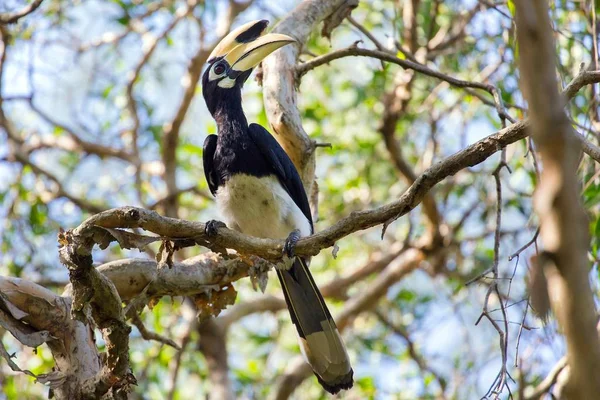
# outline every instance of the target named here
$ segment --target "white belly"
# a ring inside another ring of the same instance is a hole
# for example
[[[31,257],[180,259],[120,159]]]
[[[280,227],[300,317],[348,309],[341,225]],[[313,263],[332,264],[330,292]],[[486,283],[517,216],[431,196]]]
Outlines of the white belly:
[[[243,174],[235,174],[223,186],[219,187],[216,196],[217,205],[228,227],[252,236],[277,239],[285,239],[294,229],[299,229],[302,236],[308,236],[311,232],[309,221],[282,186],[276,177],[272,176],[259,178]]]

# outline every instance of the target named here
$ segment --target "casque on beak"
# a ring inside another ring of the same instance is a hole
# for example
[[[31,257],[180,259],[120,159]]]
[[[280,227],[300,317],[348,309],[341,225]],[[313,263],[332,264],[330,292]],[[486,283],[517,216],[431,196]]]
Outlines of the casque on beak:
[[[251,69],[257,65],[266,57],[274,51],[296,40],[286,35],[273,33],[265,34],[265,30],[268,24],[267,20],[259,20],[247,23],[231,32],[217,45],[209,57],[208,62],[212,61],[216,59],[221,58],[228,63],[229,69],[227,74],[230,78],[234,79],[242,73]]]

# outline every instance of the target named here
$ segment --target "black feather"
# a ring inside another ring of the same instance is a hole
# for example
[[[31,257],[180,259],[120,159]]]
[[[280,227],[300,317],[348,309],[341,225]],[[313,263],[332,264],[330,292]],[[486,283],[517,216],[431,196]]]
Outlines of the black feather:
[[[204,141],[203,152],[203,164],[205,176],[210,190],[213,196],[215,195],[218,188],[218,181],[216,176],[214,167],[213,163],[214,155],[217,145],[217,135],[208,135]]]
[[[235,39],[236,42],[241,43],[246,43],[251,42],[257,39],[266,28],[270,22],[267,20],[259,20],[254,25],[238,35]]]

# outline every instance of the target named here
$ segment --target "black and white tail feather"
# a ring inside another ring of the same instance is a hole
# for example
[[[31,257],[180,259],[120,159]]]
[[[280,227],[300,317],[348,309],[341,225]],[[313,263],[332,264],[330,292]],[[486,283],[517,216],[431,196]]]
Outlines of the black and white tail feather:
[[[350,389],[353,384],[353,371],[350,365],[347,353],[335,323],[309,270],[306,260],[296,256],[290,269],[277,269],[277,274],[284,292],[284,296],[293,322],[297,329],[302,352],[306,360],[311,366],[318,380],[327,391],[334,394],[343,389]]]

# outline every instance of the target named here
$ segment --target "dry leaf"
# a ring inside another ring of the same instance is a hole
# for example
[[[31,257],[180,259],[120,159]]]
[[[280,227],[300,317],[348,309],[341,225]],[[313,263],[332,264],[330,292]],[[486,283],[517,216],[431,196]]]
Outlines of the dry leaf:
[[[237,296],[237,292],[232,285],[227,285],[220,290],[213,292],[209,295],[205,294],[197,295],[194,299],[195,303],[198,308],[198,318],[199,322],[203,322],[211,317],[215,317],[219,315],[221,311],[229,305],[233,305]]]
[[[248,272],[252,284],[253,290],[260,289],[263,294],[266,289],[268,282],[268,272],[271,268],[272,265],[265,260],[257,257],[253,261],[253,263]]]
[[[159,303],[160,299],[160,297],[154,297],[150,299],[147,304],[150,310],[151,310]]]
[[[530,303],[533,310],[543,321],[547,320],[550,309],[550,299],[548,289],[548,285],[545,268],[547,263],[552,261],[548,260],[544,253],[542,253],[538,256],[535,255],[530,258],[531,266],[529,273],[529,281]]]
[[[119,229],[103,228],[107,231],[117,240],[121,248],[126,249],[130,249],[135,248],[143,251],[147,245],[161,240],[161,238],[156,236],[139,235],[134,233]]]

